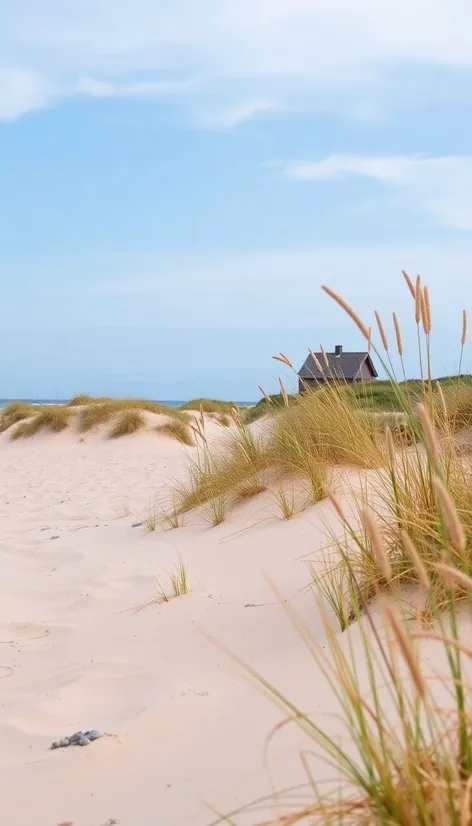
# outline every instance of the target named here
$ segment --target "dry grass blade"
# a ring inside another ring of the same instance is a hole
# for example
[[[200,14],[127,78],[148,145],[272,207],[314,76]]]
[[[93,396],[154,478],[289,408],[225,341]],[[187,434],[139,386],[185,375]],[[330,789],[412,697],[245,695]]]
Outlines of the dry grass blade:
[[[385,431],[387,452],[390,468],[394,470],[396,463],[396,455],[394,442],[391,429],[387,424]]]
[[[415,287],[410,277],[406,271],[402,269],[402,274],[413,298],[414,300],[416,297],[416,292]]]
[[[320,372],[320,373],[324,375],[324,369],[321,364],[315,353],[309,348],[309,353],[316,367]]]
[[[461,345],[464,346],[466,342],[467,336],[467,311],[464,309],[462,312],[462,328]]]
[[[387,352],[389,348],[388,345],[388,341],[380,314],[375,310],[375,315],[379,332],[383,346]]]
[[[412,645],[411,636],[407,635],[402,627],[400,619],[395,609],[389,600],[382,595],[379,595],[380,604],[401,651],[419,695],[424,700],[426,696],[426,687],[421,672],[420,666]]]
[[[280,483],[276,488],[273,494],[274,499],[280,511],[281,517],[285,520],[290,520],[295,515],[296,511],[295,495],[293,488],[288,492],[284,486]]]
[[[402,530],[401,535],[403,546],[405,550],[412,562],[419,580],[423,588],[427,591],[430,589],[430,580],[420,555],[416,549],[410,537],[406,531]]]
[[[332,489],[328,484],[323,484],[323,490],[327,498],[329,499],[341,521],[344,521],[345,515],[341,503],[339,499]]]
[[[288,366],[289,368],[294,369],[292,362],[289,359],[285,354],[281,353],[277,354],[279,355],[273,356],[273,359],[281,362]]]
[[[419,418],[422,428],[426,447],[430,457],[434,462],[438,462],[439,458],[439,444],[437,438],[429,413],[424,404],[420,403],[417,407],[418,418]]]
[[[377,563],[382,574],[388,583],[392,578],[392,570],[390,561],[384,547],[382,539],[371,510],[365,507],[361,511],[361,517],[365,531],[371,543]]]
[[[468,591],[472,591],[472,578],[467,575],[455,567],[442,563],[436,563],[436,568],[442,575],[446,583],[450,586],[454,584],[463,586]]]
[[[431,307],[428,287],[425,285],[423,292],[424,315],[425,317],[425,332],[428,336],[431,332],[432,326],[432,320]]]
[[[289,402],[287,393],[283,382],[281,378],[279,378],[279,384],[281,393],[285,407],[289,407]]]
[[[343,309],[356,325],[366,340],[369,341],[369,331],[366,325],[361,320],[350,305],[340,296],[333,290],[325,285],[321,285],[324,292],[328,295]]]
[[[189,593],[189,589],[187,568],[179,556],[174,568],[166,573],[168,580],[168,585],[164,586],[159,579],[156,580],[155,589],[156,595],[134,609],[134,613],[137,613],[150,605],[157,604],[167,603],[172,599],[182,596]]]
[[[322,355],[326,368],[330,369],[329,368],[329,361],[325,350],[323,346],[323,345],[320,344],[320,351]]]
[[[439,503],[449,537],[454,548],[461,552],[465,550],[467,545],[464,529],[460,520],[453,500],[449,492],[440,478],[435,476],[432,481]]]
[[[264,389],[261,385],[258,385],[258,389],[259,389],[263,397],[268,403],[272,403],[272,399],[271,398]]]
[[[415,321],[418,326],[421,320],[422,298],[421,278],[419,274],[417,277],[415,291]]]
[[[403,355],[403,344],[402,339],[401,330],[397,316],[395,312],[393,312],[393,320],[396,338],[397,348],[398,353],[401,358]]]

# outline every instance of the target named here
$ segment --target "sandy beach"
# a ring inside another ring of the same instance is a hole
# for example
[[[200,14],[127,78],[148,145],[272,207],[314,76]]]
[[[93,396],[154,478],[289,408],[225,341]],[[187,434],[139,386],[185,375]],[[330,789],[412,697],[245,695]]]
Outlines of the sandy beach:
[[[324,711],[330,704],[320,682],[313,696],[313,667],[265,576],[279,586],[315,634],[322,635],[312,593],[305,591],[309,578],[303,555],[315,555],[325,541],[324,521],[334,520],[331,506],[325,500],[288,522],[282,521],[268,492],[235,509],[223,524],[212,529],[200,520],[175,530],[149,532],[139,523],[153,501],[166,493],[169,478],[178,479],[185,471],[186,456],[193,451],[168,438],[144,432],[112,442],[99,433],[81,439],[69,429],[61,434],[45,434],[11,443],[6,432],[0,436],[0,478],[2,533],[0,551],[3,591],[0,620],[1,764],[0,804],[9,826],[50,826],[69,821],[76,826],[100,826],[111,821],[127,826],[204,826],[214,817],[209,806],[227,811],[279,786],[299,779],[299,767],[292,761],[295,733],[283,730],[269,747],[270,774],[263,763],[267,735],[283,715],[267,701],[217,643],[221,643],[313,712]],[[163,582],[179,556],[187,567],[190,593],[166,603],[134,610],[154,596],[157,577]],[[108,734],[85,748],[49,751],[50,742],[78,730],[94,729]],[[210,423],[213,439],[222,429]]]

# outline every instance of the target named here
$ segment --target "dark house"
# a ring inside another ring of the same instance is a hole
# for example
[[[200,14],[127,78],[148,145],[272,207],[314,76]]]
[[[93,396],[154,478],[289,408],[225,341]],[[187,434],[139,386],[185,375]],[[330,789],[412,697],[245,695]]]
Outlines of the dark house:
[[[334,353],[326,353],[327,365],[323,353],[315,353],[319,367],[310,353],[299,372],[299,393],[311,388],[315,388],[321,384],[338,379],[348,382],[369,382],[379,376],[368,352],[343,352],[342,345],[336,345]]]

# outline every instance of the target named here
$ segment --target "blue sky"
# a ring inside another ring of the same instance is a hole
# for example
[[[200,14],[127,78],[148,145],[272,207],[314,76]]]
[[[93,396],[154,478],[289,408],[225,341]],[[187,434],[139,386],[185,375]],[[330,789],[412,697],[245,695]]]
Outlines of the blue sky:
[[[388,325],[394,308],[402,319],[410,373],[416,373],[411,305],[400,269],[422,274],[432,293],[434,366],[438,376],[457,367],[461,309],[472,304],[472,152],[470,146],[472,99],[472,6],[465,0],[357,0],[175,0],[172,4],[159,0],[26,0],[12,8],[0,0],[0,141],[2,205],[0,227],[1,306],[0,397],[63,397],[79,392],[144,395],[166,400],[205,395],[251,400],[258,397],[257,384],[275,390],[279,369],[270,357],[280,349],[301,364],[308,348],[363,347],[357,330],[319,289],[325,282],[343,294],[369,323],[378,309]]]

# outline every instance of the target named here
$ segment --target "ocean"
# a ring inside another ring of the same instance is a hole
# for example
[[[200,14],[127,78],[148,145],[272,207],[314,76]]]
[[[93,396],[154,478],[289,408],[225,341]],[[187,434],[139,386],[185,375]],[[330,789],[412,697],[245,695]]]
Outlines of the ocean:
[[[23,401],[23,402],[39,406],[44,405],[62,405],[67,403],[68,399],[28,399],[0,399],[0,409],[12,401]],[[184,404],[186,400],[149,400],[151,401],[155,401],[171,408],[177,408]],[[239,401],[235,403],[241,407],[248,407],[254,405],[256,402]]]

